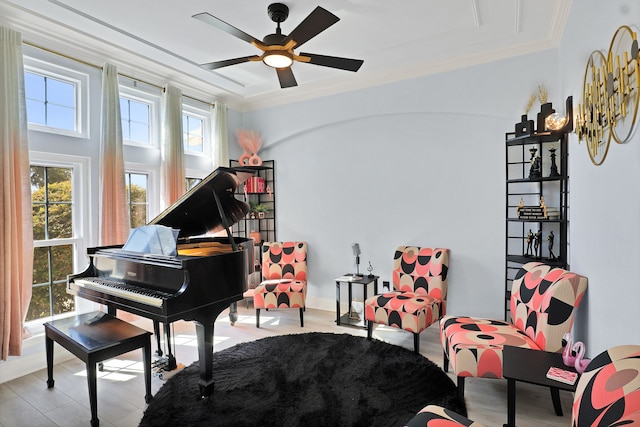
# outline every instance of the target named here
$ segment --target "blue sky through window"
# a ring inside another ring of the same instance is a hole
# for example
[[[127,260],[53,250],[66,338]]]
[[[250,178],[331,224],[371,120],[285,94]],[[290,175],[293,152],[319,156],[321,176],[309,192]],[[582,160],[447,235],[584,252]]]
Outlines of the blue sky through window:
[[[122,134],[124,140],[150,144],[150,106],[149,104],[121,97],[120,103],[122,126]]]
[[[51,77],[29,72],[25,72],[25,90],[28,122],[40,125],[67,130],[76,130],[76,85],[72,83],[56,79]]]

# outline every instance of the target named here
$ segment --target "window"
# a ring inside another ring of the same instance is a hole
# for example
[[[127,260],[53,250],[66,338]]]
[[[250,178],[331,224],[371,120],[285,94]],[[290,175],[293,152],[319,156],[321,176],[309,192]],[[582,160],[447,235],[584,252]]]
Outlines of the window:
[[[145,144],[151,143],[150,136],[150,122],[151,104],[124,97],[120,97],[120,104],[122,127],[122,132],[123,140]]]
[[[129,207],[131,226],[133,228],[146,225],[148,221],[148,198],[147,200],[148,176],[145,174],[127,173],[126,176],[127,200]]]
[[[25,92],[28,122],[34,124],[43,126],[71,131],[77,130],[76,117],[76,83],[33,72],[25,71]]]
[[[190,178],[188,177],[185,179],[186,183],[186,191],[188,191],[192,189],[194,187],[200,182],[203,180],[200,178]]]
[[[95,71],[89,67],[79,67],[73,61],[65,60],[57,62],[48,55],[42,55],[42,52],[25,47],[24,66],[25,92],[28,126],[30,130],[74,137],[89,138],[88,118],[89,114],[89,71]],[[83,68],[88,72],[79,71]]]
[[[119,87],[122,133],[124,144],[148,148],[160,149],[160,109],[161,91],[160,89],[124,76],[119,76]]]
[[[189,114],[183,114],[183,126],[182,124],[183,132],[183,140],[185,153],[188,152],[204,153],[204,120]]]
[[[75,309],[74,298],[66,292],[66,275],[73,273],[75,244],[72,240],[73,234],[73,203],[72,168],[60,167],[36,166],[31,165],[32,208],[34,243],[34,261],[32,297],[27,316],[27,321],[69,312]]]

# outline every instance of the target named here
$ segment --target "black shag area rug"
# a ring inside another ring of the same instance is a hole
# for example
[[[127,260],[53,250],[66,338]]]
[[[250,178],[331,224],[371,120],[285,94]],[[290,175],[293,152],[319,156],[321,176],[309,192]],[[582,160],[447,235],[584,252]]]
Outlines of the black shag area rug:
[[[383,342],[345,334],[319,333],[306,333],[271,337],[237,345],[213,354],[214,393],[207,399],[198,398],[199,369],[197,361],[167,381],[156,394],[144,414],[140,426],[321,426],[402,426],[427,404],[437,404],[466,415],[465,403],[458,398],[456,385],[436,364],[410,350]]]

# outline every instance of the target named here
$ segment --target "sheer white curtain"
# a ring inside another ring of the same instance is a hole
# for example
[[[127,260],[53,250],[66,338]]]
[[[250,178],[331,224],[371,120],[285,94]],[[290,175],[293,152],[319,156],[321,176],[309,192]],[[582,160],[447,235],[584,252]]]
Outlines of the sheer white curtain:
[[[228,143],[228,131],[227,108],[223,102],[216,101],[212,108],[211,115],[214,129],[212,153],[214,169],[220,166],[229,166]]]
[[[162,138],[161,191],[162,210],[164,210],[185,193],[184,147],[183,146],[182,115],[182,94],[181,90],[171,85],[166,86],[162,102],[163,115]]]
[[[104,64],[102,75],[101,141],[100,152],[100,203],[99,216],[100,230],[99,237],[101,245],[124,244],[129,235],[130,227],[130,218],[126,193],[125,172],[118,84],[118,76],[116,67],[110,64]]]
[[[5,360],[10,356],[20,356],[22,351],[23,325],[31,296],[33,261],[33,235],[30,181],[30,170],[24,85],[24,76],[21,33],[0,26],[0,274],[0,359]]]

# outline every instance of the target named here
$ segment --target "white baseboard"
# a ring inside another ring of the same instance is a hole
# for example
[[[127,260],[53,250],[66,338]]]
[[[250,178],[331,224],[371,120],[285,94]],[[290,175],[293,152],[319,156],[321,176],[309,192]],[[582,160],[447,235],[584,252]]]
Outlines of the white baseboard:
[[[23,376],[28,375],[46,368],[46,361],[45,340],[44,333],[30,338],[24,341],[22,355],[9,357],[6,361],[0,361],[0,383],[7,382]],[[54,352],[54,365],[69,360],[75,356],[59,345],[55,345]]]

